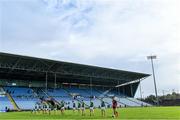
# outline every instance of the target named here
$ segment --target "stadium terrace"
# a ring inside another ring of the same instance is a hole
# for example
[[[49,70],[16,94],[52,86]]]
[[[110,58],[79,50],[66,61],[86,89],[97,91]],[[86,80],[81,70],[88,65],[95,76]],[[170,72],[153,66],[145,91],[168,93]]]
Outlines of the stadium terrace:
[[[140,73],[113,69],[94,66],[72,63],[68,62],[51,60],[47,59],[31,57],[6,53],[0,53],[0,111],[15,110],[34,110],[35,106],[39,108],[41,103],[45,104],[52,109],[57,108],[57,106],[61,106],[63,100],[65,109],[72,109],[74,104],[80,103],[84,102],[86,108],[90,107],[90,101],[93,101],[95,107],[100,107],[101,101],[105,102],[106,107],[112,107],[112,97],[116,97],[119,106],[123,107],[130,106],[152,106],[144,102],[138,100],[134,98],[136,91],[141,80],[143,80],[151,75],[148,74]]]

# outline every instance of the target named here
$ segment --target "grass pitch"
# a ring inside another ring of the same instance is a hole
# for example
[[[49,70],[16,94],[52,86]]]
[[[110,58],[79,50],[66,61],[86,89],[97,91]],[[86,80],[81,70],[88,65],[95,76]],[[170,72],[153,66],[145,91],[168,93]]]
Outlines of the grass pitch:
[[[0,119],[4,120],[11,119],[25,120],[26,119],[36,120],[41,119],[80,119],[113,119],[115,118],[112,118],[112,109],[107,109],[106,112],[106,116],[104,117],[105,118],[101,117],[101,112],[99,109],[95,109],[94,114],[94,116],[90,116],[89,114],[89,110],[86,110],[86,114],[85,116],[81,116],[76,110],[75,114],[72,110],[66,110],[64,115],[61,115],[59,110],[57,113],[51,112],[51,115],[39,113],[35,114],[33,114],[30,112],[14,112],[4,113],[0,113]],[[119,115],[119,117],[115,119],[174,119],[180,120],[180,107],[148,107],[146,108],[120,108],[118,109]]]

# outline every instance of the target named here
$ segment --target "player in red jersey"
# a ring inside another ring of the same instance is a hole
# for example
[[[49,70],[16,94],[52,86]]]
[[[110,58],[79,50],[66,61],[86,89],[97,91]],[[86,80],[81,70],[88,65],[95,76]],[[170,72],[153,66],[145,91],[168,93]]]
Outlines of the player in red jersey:
[[[113,97],[112,103],[113,113],[113,117],[118,117],[117,106],[117,100],[116,102],[115,97]]]

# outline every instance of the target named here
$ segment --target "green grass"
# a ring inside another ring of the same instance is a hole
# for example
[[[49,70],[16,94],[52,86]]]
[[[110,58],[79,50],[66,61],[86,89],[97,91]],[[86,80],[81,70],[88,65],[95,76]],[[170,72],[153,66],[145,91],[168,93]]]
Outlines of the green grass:
[[[119,115],[120,116],[116,119],[178,119],[180,120],[180,107],[148,107],[146,108],[122,108],[118,109]],[[111,109],[107,109],[106,112],[106,117],[102,118],[101,115],[101,111],[98,109],[95,110],[95,115],[93,116],[89,116],[89,110],[86,110],[86,114],[85,116],[81,116],[77,111],[74,113],[70,110],[66,110],[64,115],[61,115],[59,111],[55,115],[52,111],[51,115],[39,113],[40,114],[32,114],[29,112],[14,112],[4,113],[0,113],[0,119],[4,120],[9,119],[19,119],[17,120],[32,119],[30,120],[39,119],[78,119],[113,119],[112,116],[112,111]]]

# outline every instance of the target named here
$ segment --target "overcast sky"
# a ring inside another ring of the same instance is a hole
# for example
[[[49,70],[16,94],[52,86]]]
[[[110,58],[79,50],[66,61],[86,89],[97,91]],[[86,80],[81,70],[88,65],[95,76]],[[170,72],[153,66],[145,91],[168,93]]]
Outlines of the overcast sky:
[[[172,89],[178,90],[180,87],[180,11],[180,0],[0,0],[0,51],[4,52],[54,59],[99,66],[146,73],[151,73],[151,64],[146,58],[147,55],[153,54],[157,55],[157,60],[155,60],[155,69],[157,80],[157,85],[159,94],[162,94],[162,90],[172,91]],[[145,95],[154,94],[154,89],[152,76],[142,81],[142,89]],[[138,90],[136,97],[140,96]]]

